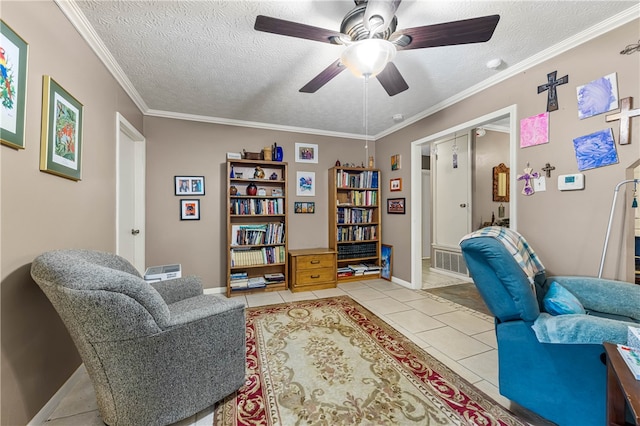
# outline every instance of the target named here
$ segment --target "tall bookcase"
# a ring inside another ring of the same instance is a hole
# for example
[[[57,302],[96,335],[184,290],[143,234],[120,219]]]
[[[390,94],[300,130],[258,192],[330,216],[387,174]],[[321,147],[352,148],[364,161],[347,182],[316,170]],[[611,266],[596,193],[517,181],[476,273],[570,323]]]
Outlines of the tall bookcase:
[[[335,166],[329,170],[329,246],[337,252],[337,273],[339,282],[379,278],[381,235],[380,210],[380,193],[379,189],[380,171],[376,169],[367,169]],[[368,265],[368,270],[349,275],[344,271],[350,266],[356,266]]]
[[[283,162],[238,159],[227,161],[227,282],[226,291],[227,297],[256,292],[286,290],[288,281],[288,272],[287,188],[287,163]],[[255,185],[255,195],[248,195],[250,184]],[[262,171],[265,177],[259,177]]]

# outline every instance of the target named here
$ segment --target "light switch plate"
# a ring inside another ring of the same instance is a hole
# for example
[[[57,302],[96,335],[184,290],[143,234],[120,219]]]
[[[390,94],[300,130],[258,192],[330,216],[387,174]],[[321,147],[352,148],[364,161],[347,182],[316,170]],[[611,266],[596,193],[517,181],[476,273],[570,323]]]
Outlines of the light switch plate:
[[[535,177],[533,181],[534,185],[534,191],[537,192],[541,192],[546,191],[546,178],[543,176],[536,178]]]

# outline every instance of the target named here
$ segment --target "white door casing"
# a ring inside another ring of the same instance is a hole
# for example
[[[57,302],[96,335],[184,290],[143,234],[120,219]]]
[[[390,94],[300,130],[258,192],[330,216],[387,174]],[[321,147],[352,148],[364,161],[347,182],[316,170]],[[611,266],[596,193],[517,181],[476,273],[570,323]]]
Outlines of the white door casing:
[[[146,155],[145,146],[145,138],[121,114],[117,113],[116,120],[117,135],[116,154],[116,253],[130,261],[141,274],[145,269],[145,159]]]

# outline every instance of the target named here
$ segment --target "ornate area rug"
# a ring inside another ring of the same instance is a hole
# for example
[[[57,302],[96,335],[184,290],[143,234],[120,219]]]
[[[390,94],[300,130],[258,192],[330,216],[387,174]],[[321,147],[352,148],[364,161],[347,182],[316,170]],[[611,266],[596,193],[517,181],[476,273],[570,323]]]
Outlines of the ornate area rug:
[[[338,297],[251,308],[247,308],[247,379],[243,387],[225,399],[215,408],[214,426],[261,425],[508,425],[527,425],[349,297]]]

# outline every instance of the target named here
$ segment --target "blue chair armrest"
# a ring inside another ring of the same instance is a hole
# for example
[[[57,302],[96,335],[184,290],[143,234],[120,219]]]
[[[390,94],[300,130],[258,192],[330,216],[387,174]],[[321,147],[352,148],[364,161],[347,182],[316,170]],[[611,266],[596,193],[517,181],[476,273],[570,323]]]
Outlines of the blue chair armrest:
[[[547,278],[547,282],[556,281],[572,293],[583,305],[587,311],[595,311],[630,318],[636,321],[640,321],[640,286],[625,282],[591,277],[571,276],[558,276]]]
[[[543,343],[564,344],[601,344],[606,341],[607,342],[626,344],[627,340],[628,326],[637,326],[638,324],[631,322],[620,321],[612,319],[580,314],[573,314],[553,316],[547,313],[541,313],[534,323],[532,327],[539,342]]]

